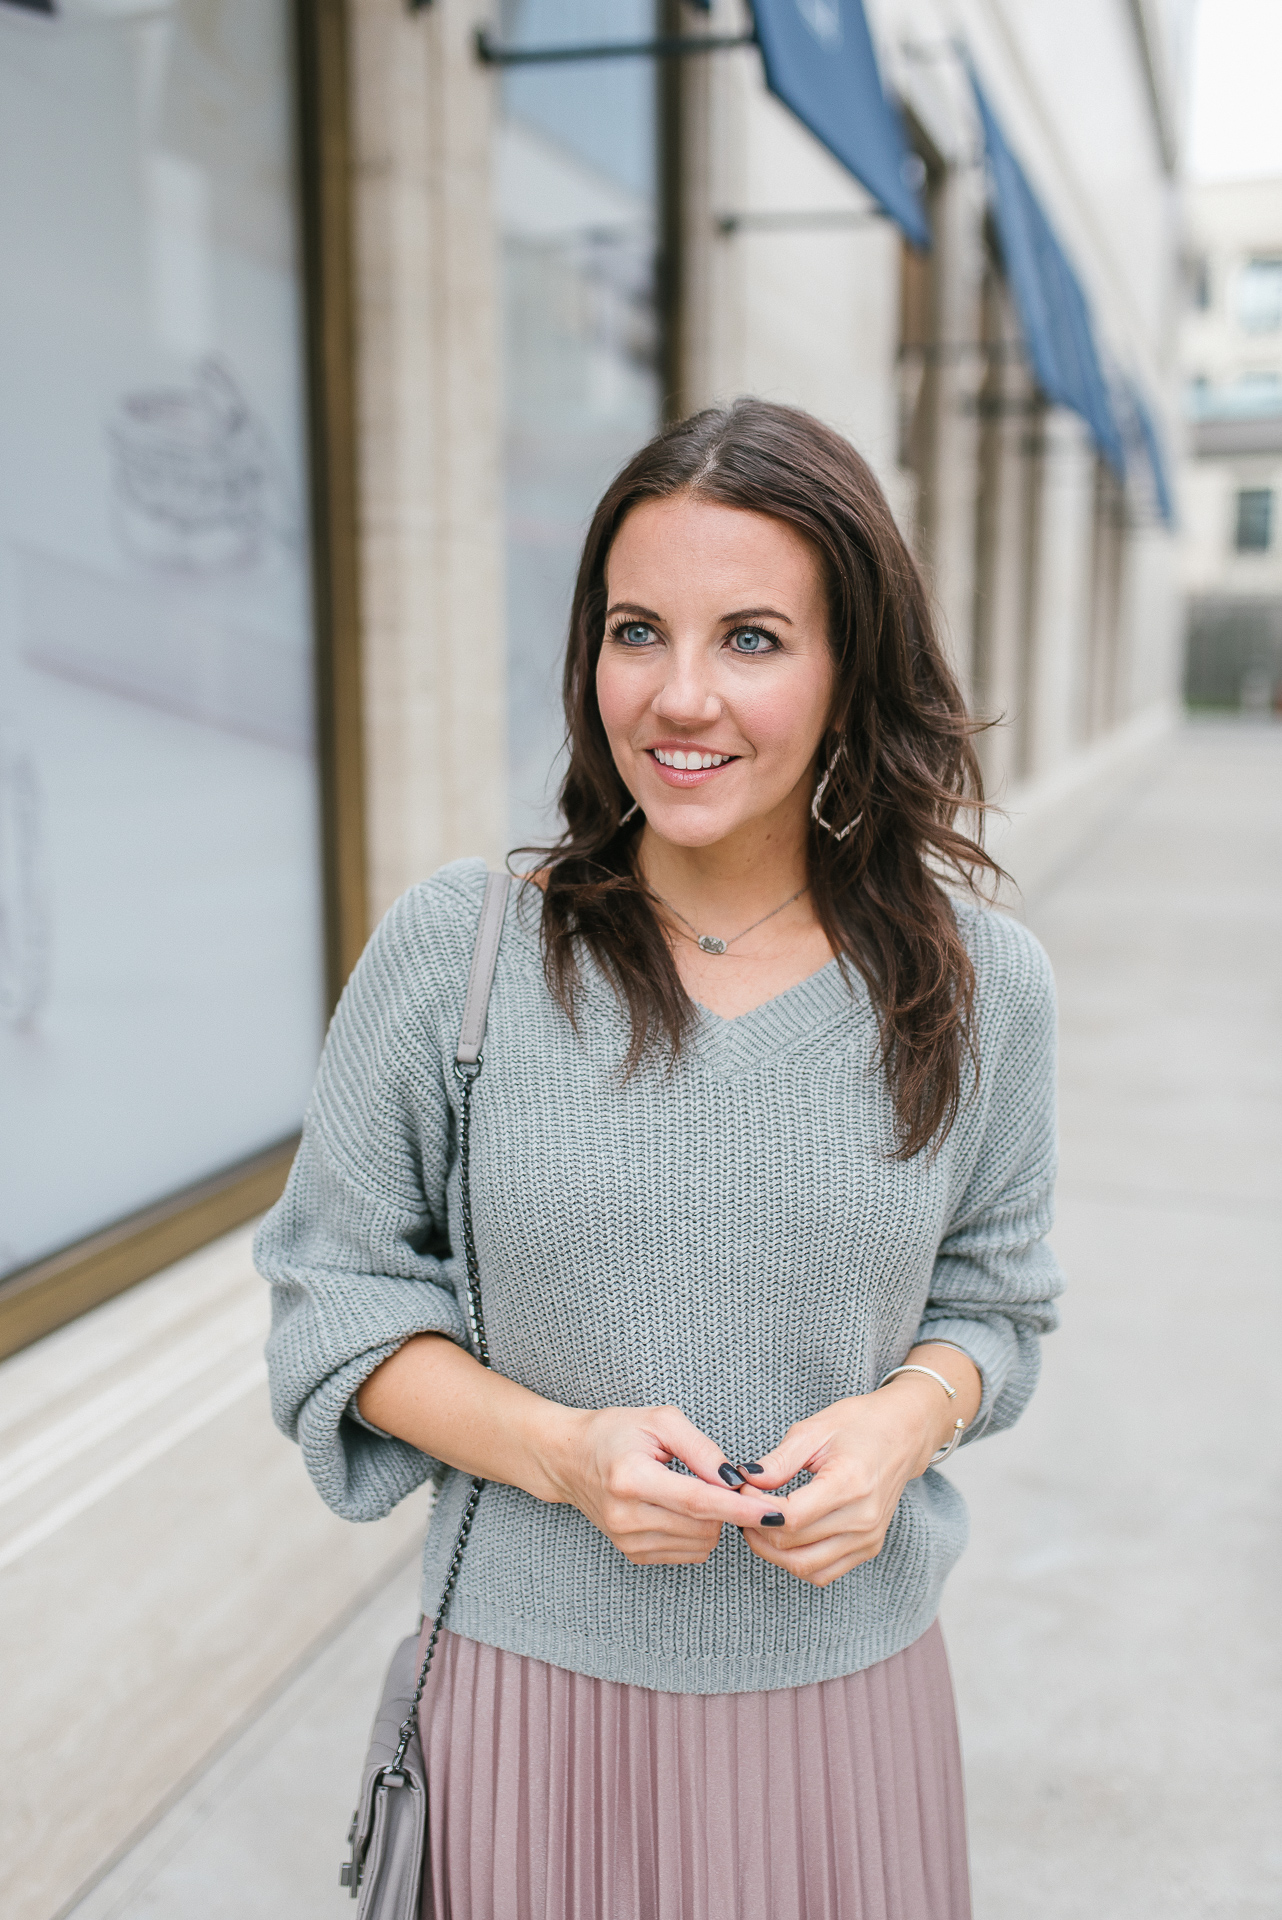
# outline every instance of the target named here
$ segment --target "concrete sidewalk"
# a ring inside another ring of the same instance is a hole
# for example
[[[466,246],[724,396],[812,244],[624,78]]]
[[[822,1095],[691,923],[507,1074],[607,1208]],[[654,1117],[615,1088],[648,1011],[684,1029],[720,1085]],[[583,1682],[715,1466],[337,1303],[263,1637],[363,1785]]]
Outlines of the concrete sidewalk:
[[[955,1475],[971,1504],[974,1540],[945,1601],[967,1756],[977,1920],[1275,1920],[1282,1911],[1282,1742],[1277,1475],[1282,1427],[1279,1225],[1282,1160],[1282,728],[1191,726],[1159,773],[1028,913],[1056,968],[1061,1004],[1062,1169],[1055,1243],[1069,1277],[1062,1330],[1047,1346],[1043,1385],[1020,1427],[961,1456]]]
[[[1277,1381],[1282,1113],[1282,728],[1195,726],[1092,846],[1027,908],[1056,965],[1062,1005],[1063,1175],[1056,1243],[1071,1280],[1062,1330],[1048,1346],[1043,1386],[1020,1428],[962,1454],[954,1471],[972,1506],[973,1540],[944,1607],[967,1750],[977,1920],[1275,1920],[1282,1911],[1282,1845],[1277,1836],[1282,1718],[1275,1479],[1282,1410]],[[336,1872],[381,1665],[414,1616],[414,1571],[407,1567],[75,1911],[76,1920],[336,1920],[349,1911]]]

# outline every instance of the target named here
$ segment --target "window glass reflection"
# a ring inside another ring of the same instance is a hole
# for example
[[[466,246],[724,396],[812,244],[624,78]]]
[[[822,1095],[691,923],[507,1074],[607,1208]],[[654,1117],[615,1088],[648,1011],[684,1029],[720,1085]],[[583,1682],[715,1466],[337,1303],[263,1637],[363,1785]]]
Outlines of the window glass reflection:
[[[498,194],[503,238],[511,837],[520,843],[550,830],[562,732],[558,671],[579,548],[591,509],[610,476],[653,431],[659,416],[655,282],[656,218],[655,67],[647,59],[507,69],[503,82],[503,115],[498,148]],[[505,42],[525,45],[645,38],[655,31],[654,6],[643,0],[508,0],[500,19]]]
[[[314,1067],[322,1018],[319,879],[289,24],[288,0],[78,0],[50,14],[0,5],[0,247],[7,289],[0,311],[0,987],[0,1273],[18,1266],[277,1141],[296,1127]]]

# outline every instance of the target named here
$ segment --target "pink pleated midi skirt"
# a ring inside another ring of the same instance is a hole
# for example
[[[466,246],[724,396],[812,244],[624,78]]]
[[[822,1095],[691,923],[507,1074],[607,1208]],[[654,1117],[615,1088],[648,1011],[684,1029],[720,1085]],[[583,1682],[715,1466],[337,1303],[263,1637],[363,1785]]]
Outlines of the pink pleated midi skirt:
[[[938,1623],[911,1646],[863,1672],[794,1689],[718,1695],[678,1695],[596,1679],[443,1633],[420,1714],[431,1828],[421,1908],[423,1920],[970,1920],[970,1904],[961,1765],[952,1684]]]

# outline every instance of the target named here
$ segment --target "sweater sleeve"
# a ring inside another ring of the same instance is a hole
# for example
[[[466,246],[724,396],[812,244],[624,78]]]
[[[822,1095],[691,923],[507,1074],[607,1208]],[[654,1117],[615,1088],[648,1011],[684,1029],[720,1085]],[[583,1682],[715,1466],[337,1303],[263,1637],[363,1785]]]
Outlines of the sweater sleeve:
[[[980,991],[995,1016],[986,1022],[981,1004],[981,1062],[985,1047],[984,1024],[997,1029],[977,1094],[981,1129],[978,1151],[939,1248],[916,1341],[941,1340],[957,1346],[975,1362],[983,1379],[983,1398],[966,1439],[1011,1426],[1029,1401],[1039,1375],[1039,1337],[1058,1326],[1056,1300],[1064,1286],[1059,1266],[1045,1238],[1052,1224],[1056,1153],[1055,1100],[1055,994],[1049,963],[1039,944],[1024,929],[1007,920],[995,943],[1004,951]]]
[[[465,1317],[457,1294],[447,1228],[446,1197],[453,1124],[446,1088],[439,1019],[432,1018],[433,975],[466,975],[465,917],[426,912],[423,897],[440,888],[433,882],[398,901],[375,933],[348,985],[328,1034],[299,1150],[282,1198],[266,1217],[255,1238],[255,1262],[272,1289],[272,1324],[267,1353],[273,1413],[280,1430],[298,1441],[312,1480],[328,1505],[344,1519],[377,1520],[427,1478],[439,1479],[443,1467],[407,1443],[348,1418],[349,1401],[376,1367],[416,1333],[442,1333],[466,1345]]]

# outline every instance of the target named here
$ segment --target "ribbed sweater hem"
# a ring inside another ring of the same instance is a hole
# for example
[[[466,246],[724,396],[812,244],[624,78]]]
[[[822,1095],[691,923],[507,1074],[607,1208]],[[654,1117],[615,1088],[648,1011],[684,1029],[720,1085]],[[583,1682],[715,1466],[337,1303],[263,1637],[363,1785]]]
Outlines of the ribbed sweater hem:
[[[861,1635],[825,1646],[787,1649],[766,1654],[706,1655],[660,1653],[644,1646],[589,1639],[540,1620],[515,1617],[475,1599],[460,1596],[451,1607],[447,1623],[451,1633],[590,1677],[667,1693],[710,1695],[789,1689],[838,1678],[869,1668],[912,1645],[930,1626],[938,1613],[939,1594],[934,1592],[916,1608],[889,1622],[877,1623]]]

